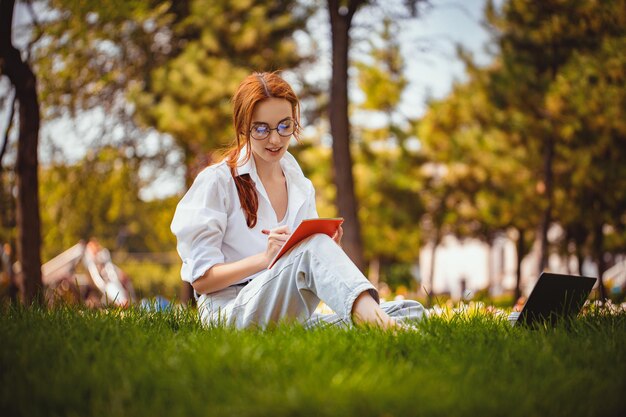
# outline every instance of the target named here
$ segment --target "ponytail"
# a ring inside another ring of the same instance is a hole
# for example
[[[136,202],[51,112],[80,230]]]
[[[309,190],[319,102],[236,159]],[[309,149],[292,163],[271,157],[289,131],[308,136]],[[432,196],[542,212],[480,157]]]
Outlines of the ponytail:
[[[236,169],[240,152],[235,148],[229,153],[227,161],[238,193],[240,204],[245,216],[247,225],[249,228],[253,228],[257,225],[258,196],[255,184],[249,174],[238,175]],[[245,159],[246,161],[253,156],[250,155],[250,151],[248,148],[248,153]]]

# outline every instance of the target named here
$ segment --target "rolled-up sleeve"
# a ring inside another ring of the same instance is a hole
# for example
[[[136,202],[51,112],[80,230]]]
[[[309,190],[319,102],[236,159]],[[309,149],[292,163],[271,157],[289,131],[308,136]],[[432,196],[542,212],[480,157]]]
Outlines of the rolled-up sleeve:
[[[177,207],[170,227],[177,239],[177,249],[183,263],[181,270],[181,276],[183,280],[192,283],[200,277],[213,266],[224,262],[224,256],[221,249],[227,222],[227,196],[223,187],[219,182],[218,176],[203,171],[199,176],[180,202]]]

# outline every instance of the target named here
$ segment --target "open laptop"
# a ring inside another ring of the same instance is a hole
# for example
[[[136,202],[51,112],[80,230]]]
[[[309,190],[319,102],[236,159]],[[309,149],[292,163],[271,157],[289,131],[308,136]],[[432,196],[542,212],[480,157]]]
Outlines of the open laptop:
[[[509,322],[513,325],[531,326],[543,323],[553,326],[560,320],[576,317],[590,293],[597,279],[590,277],[558,274],[543,272],[539,278],[521,311],[510,313]]]

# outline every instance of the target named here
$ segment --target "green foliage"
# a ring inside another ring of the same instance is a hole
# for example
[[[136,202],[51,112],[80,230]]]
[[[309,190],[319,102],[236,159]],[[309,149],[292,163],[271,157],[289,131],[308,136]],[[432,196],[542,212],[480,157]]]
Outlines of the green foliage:
[[[517,135],[499,127],[502,120],[510,118],[514,115],[493,105],[489,99],[486,78],[498,69],[471,72],[469,81],[461,85],[456,85],[449,96],[437,102],[432,102],[428,111],[419,123],[418,134],[422,141],[424,154],[431,164],[428,171],[429,187],[424,191],[429,202],[431,223],[440,227],[446,233],[453,233],[459,236],[474,236],[490,242],[498,234],[512,227],[523,230],[532,229],[538,222],[542,206],[537,202],[534,178],[528,164],[529,152],[524,146],[516,146]]]
[[[257,416],[318,415],[322,416],[439,415],[469,416],[498,414],[505,409],[508,415],[594,416],[619,415],[626,406],[624,395],[626,366],[626,318],[623,313],[587,316],[567,328],[529,330],[510,327],[504,319],[482,314],[455,314],[448,318],[434,317],[418,324],[418,331],[394,334],[373,329],[346,330],[337,328],[305,330],[298,326],[280,325],[266,331],[250,330],[238,331],[220,327],[202,328],[193,310],[173,309],[158,313],[135,309],[93,311],[64,308],[40,310],[3,307],[0,317],[0,385],[0,410],[3,415],[97,415],[122,416],[171,415],[224,415]]]
[[[148,202],[142,201],[139,197],[139,191],[142,185],[138,172],[137,161],[127,158],[123,149],[106,147],[95,153],[91,153],[75,165],[56,165],[41,170],[40,191],[46,202],[41,207],[43,238],[43,260],[47,260],[80,241],[95,237],[107,248],[134,252],[155,251],[170,251],[176,244],[169,230],[169,224],[178,198],[174,197]]]
[[[318,213],[320,217],[337,217],[337,210],[335,205],[336,189],[333,183],[332,172],[332,153],[330,148],[323,146],[317,141],[311,138],[303,141],[299,144],[289,148],[289,152],[293,154],[298,161],[303,170],[305,176],[311,180],[316,190],[316,205]]]
[[[195,158],[212,152],[233,140],[231,98],[239,82],[252,71],[294,70],[305,58],[297,49],[293,35],[297,31],[304,31],[306,22],[313,9],[294,0],[269,2],[247,0],[235,1],[222,0],[218,1],[196,0],[191,5],[189,16],[174,29],[174,36],[186,40],[181,53],[153,72],[148,86],[139,86],[130,94],[137,107],[138,116],[148,125],[156,127],[160,131],[172,134],[185,154],[185,163],[189,166]],[[191,39],[185,37],[189,32],[197,35]]]
[[[355,188],[359,203],[359,219],[361,224],[366,259],[383,258],[390,262],[412,263],[418,259],[421,235],[418,225],[423,209],[420,193],[424,185],[420,171],[423,159],[417,152],[408,149],[406,142],[410,135],[411,121],[404,121],[400,124],[393,122],[392,114],[398,106],[407,81],[403,74],[404,63],[395,33],[397,29],[391,20],[385,19],[380,34],[371,38],[369,62],[357,62],[358,84],[365,95],[365,100],[358,108],[365,113],[385,115],[387,124],[379,128],[359,127],[355,128],[354,164]]]
[[[355,64],[358,71],[358,86],[365,95],[365,100],[361,105],[363,109],[391,113],[398,107],[402,94],[408,83],[404,73],[404,58],[402,57],[399,43],[395,37],[398,27],[390,18],[384,18],[383,23],[383,28],[380,34],[381,45],[377,45],[372,38],[369,43],[371,51],[372,66],[362,61]]]
[[[553,218],[564,227],[563,252],[572,243],[579,255],[584,250],[597,261],[602,273],[607,228],[623,230],[624,194],[604,192],[623,187],[623,176],[616,164],[623,152],[623,133],[610,127],[614,119],[623,113],[623,61],[621,48],[626,31],[626,11],[623,0],[597,2],[591,1],[569,2],[557,1],[531,2],[512,0],[505,2],[499,13],[490,1],[485,17],[496,30],[496,38],[500,51],[499,61],[502,65],[491,74],[487,90],[491,101],[498,107],[519,115],[515,122],[500,128],[522,140],[514,145],[526,148],[527,154],[522,163],[529,168],[537,184],[548,219]]]
[[[447,97],[430,103],[429,109],[418,125],[417,132],[428,167],[426,187],[423,196],[428,211],[423,222],[425,234],[436,237],[444,233],[480,237],[488,242],[499,234],[506,233],[528,240],[529,231],[537,230],[547,209],[553,222],[562,226],[561,253],[570,254],[572,246],[580,258],[585,254],[593,254],[598,261],[606,250],[618,250],[623,243],[625,203],[623,165],[617,162],[624,159],[624,62],[622,53],[626,12],[621,1],[593,2],[563,2],[559,1],[533,2],[510,0],[497,10],[490,1],[486,10],[486,18],[494,34],[494,43],[500,48],[494,62],[485,68],[479,68],[465,51],[460,50],[460,57],[466,62],[468,80],[455,86]],[[526,241],[524,249],[531,247]]]
[[[137,83],[142,84],[146,81],[151,70],[163,64],[168,58],[177,54],[179,50],[177,39],[172,39],[171,27],[186,15],[189,1],[139,0],[130,1],[118,0],[85,3],[79,0],[47,0],[37,2],[45,17],[34,30],[35,50],[33,60],[38,78],[41,102],[48,118],[58,117],[69,110],[73,115],[85,110],[104,107],[109,113],[123,110],[126,90]]]
[[[170,253],[167,259],[163,259],[158,262],[148,260],[146,261],[135,261],[128,259],[115,263],[124,273],[128,275],[132,283],[137,299],[149,298],[158,295],[170,300],[178,299],[181,280],[180,275],[180,261],[172,262],[167,262],[174,257],[178,257],[177,253]]]
[[[365,139],[361,146],[360,152],[355,153],[355,164],[356,190],[360,205],[359,216],[362,226],[362,231],[365,243],[366,258],[382,257],[405,262],[413,262],[419,257],[420,231],[417,226],[423,211],[420,195],[423,185],[419,173],[421,162],[418,156],[403,152],[399,147],[383,147],[375,148],[376,144]],[[363,131],[363,137],[369,133],[378,133]],[[389,133],[384,128],[381,133]]]
[[[563,141],[562,154],[565,161],[577,161],[568,163],[563,170],[567,173],[558,179],[562,191],[558,194],[557,209],[572,241],[578,241],[580,245],[591,243],[584,236],[594,232],[599,222],[602,226],[603,241],[607,250],[614,252],[626,250],[626,169],[623,163],[626,153],[626,96],[623,86],[626,82],[626,60],[622,51],[626,44],[626,36],[618,38],[610,38],[604,41],[600,50],[589,53],[576,53],[559,74],[547,98],[549,112],[553,114]]]
[[[115,122],[136,128],[137,124],[171,134],[184,154],[184,163],[189,167],[195,158],[202,158],[233,139],[230,98],[241,80],[252,71],[293,70],[306,59],[295,46],[294,32],[306,32],[306,21],[316,8],[291,0],[282,0],[269,3],[258,0],[221,1],[206,0],[166,1],[162,0],[110,1],[85,5],[83,1],[67,0],[41,1],[42,8],[48,11],[35,36],[41,36],[36,44],[35,64],[41,86],[41,96],[49,117],[56,117],[68,110],[73,114],[97,107],[103,108]]]
[[[407,289],[415,290],[416,284],[415,278],[413,275],[413,270],[415,267],[414,262],[403,262],[395,261],[381,267],[381,280],[388,284],[392,288],[396,288],[403,287]]]

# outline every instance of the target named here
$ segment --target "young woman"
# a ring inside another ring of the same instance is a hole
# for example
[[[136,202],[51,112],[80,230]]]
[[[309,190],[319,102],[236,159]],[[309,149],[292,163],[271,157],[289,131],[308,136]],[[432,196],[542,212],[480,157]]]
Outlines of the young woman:
[[[377,290],[350,260],[340,247],[343,230],[339,229],[333,238],[318,234],[306,239],[285,255],[269,270],[268,265],[290,234],[304,219],[317,217],[314,188],[292,155],[287,152],[292,137],[298,138],[300,115],[299,100],[289,84],[275,73],[254,73],[243,80],[233,98],[236,139],[223,161],[203,170],[178,205],[170,228],[178,239],[177,248],[183,262],[181,273],[182,279],[191,283],[198,298],[199,313],[204,323],[221,322],[241,328],[252,326],[265,327],[268,323],[291,319],[307,324],[318,322],[346,323],[369,323],[386,328],[398,326],[399,320],[422,317],[423,307],[415,301],[404,301],[379,304]],[[313,314],[320,301],[324,301],[335,313],[330,315]]]

